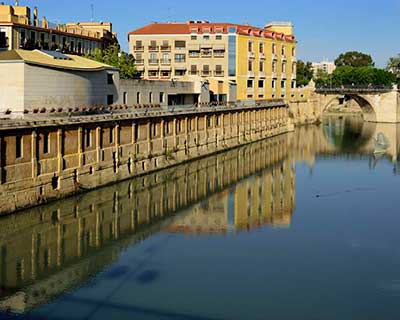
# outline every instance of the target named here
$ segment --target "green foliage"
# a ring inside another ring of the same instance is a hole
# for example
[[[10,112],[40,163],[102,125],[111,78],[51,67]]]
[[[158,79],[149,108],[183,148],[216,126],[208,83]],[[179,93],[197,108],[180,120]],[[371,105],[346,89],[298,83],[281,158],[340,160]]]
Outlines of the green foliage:
[[[355,51],[350,51],[340,55],[339,56],[335,61],[335,65],[338,67],[342,66],[363,67],[373,67],[374,63],[371,56],[370,55]]]
[[[373,85],[374,86],[389,86],[396,82],[396,78],[394,74],[390,72],[385,70],[372,67],[362,67],[340,66],[333,73],[328,79],[322,79],[318,80],[317,85],[320,86],[342,86],[342,85],[346,86],[350,85],[363,86]]]
[[[134,60],[133,56],[126,53],[120,50],[119,46],[115,44],[111,46],[104,50],[96,49],[94,54],[86,56],[87,58],[116,67],[119,69],[121,79],[131,79],[137,77],[137,72],[136,68],[134,64]]]
[[[310,62],[305,63],[301,60],[300,59],[297,63],[297,84],[299,87],[308,85],[312,78],[313,78],[313,74],[312,63]]]
[[[317,86],[322,85],[323,85],[326,83],[330,83],[331,77],[326,71],[319,69],[314,77],[314,80]]]
[[[388,62],[387,66],[387,70],[393,73],[397,78],[397,84],[400,85],[400,53],[399,55],[395,57],[391,57]]]

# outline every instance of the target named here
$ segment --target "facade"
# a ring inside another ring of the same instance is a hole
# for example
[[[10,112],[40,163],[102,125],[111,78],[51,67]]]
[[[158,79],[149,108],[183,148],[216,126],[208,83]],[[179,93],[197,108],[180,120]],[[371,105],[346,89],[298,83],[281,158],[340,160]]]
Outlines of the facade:
[[[59,50],[65,53],[80,54],[91,54],[96,48],[103,49],[114,43],[118,43],[116,34],[112,32],[112,24],[100,22],[59,24],[55,25],[51,23],[44,17],[39,21],[37,8],[35,6],[32,16],[30,7],[5,5],[0,4],[0,51],[20,49],[30,49]]]
[[[13,50],[0,53],[0,73],[9,75],[5,77],[0,77],[0,112],[9,113],[13,116],[21,116],[25,113],[37,113],[61,109],[65,111],[71,108],[113,105],[118,99],[119,73],[116,68],[75,55],[69,55],[51,51],[29,50]]]
[[[336,68],[335,64],[336,63],[325,60],[321,61],[323,62],[316,63],[312,63],[312,68],[315,76],[317,73],[322,71],[323,72],[328,74],[332,74]]]
[[[157,105],[164,107],[174,105],[192,105],[198,103],[208,103],[210,100],[209,83],[202,81],[172,81],[150,80],[120,80],[119,97],[117,104],[138,107],[142,106]]]
[[[291,89],[296,87],[296,42],[293,33],[293,26],[289,23],[271,23],[262,28],[226,23],[212,23],[205,21],[189,21],[185,23],[154,23],[129,33],[129,43],[130,53],[134,55],[137,67],[143,79],[177,79],[200,78],[207,79],[210,83],[210,89],[214,94],[213,99],[223,101],[228,101],[228,83],[236,84],[237,99],[242,100],[273,99],[287,99],[290,95]]]

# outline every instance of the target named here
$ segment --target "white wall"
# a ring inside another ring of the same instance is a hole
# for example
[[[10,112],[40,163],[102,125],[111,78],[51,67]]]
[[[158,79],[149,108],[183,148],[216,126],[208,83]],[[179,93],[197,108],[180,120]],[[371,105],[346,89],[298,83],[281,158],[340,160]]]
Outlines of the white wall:
[[[15,112],[23,113],[24,108],[24,62],[9,62],[7,63],[0,63],[0,112],[2,113],[8,110]]]

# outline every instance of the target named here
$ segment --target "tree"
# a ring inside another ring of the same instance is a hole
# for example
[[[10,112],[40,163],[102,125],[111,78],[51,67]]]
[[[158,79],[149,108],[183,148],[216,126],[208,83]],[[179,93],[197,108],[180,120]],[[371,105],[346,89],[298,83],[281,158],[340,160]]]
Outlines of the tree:
[[[397,78],[400,78],[400,53],[399,55],[395,57],[391,57],[388,62],[387,65],[387,70],[391,72],[396,75]]]
[[[367,86],[371,85],[376,86],[389,86],[396,82],[396,78],[394,74],[386,70],[376,68],[372,67],[359,67],[345,66],[341,66],[336,68],[332,75],[329,79],[319,79],[317,84],[320,86],[327,86],[331,85],[336,86],[347,86],[351,85],[362,86]]]
[[[314,80],[317,86],[323,85],[329,83],[330,85],[331,75],[329,74],[325,71],[321,69],[318,69],[318,70],[314,77]]]
[[[297,63],[297,84],[299,87],[308,85],[312,78],[313,78],[313,74],[312,63],[310,62],[305,63],[301,60],[300,59]]]
[[[339,56],[335,61],[335,65],[338,67],[342,66],[363,67],[373,67],[374,63],[371,56],[370,55],[355,51],[350,51],[340,55]]]
[[[87,58],[106,64],[117,67],[119,70],[121,79],[132,79],[137,77],[137,71],[134,63],[135,61],[134,57],[120,50],[118,45],[115,44],[110,46],[104,50],[96,49],[94,54],[86,56]]]

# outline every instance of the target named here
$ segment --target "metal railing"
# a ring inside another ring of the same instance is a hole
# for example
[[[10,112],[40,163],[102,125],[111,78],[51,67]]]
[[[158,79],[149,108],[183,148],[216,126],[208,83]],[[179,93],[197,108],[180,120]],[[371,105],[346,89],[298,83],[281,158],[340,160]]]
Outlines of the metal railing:
[[[392,91],[394,86],[374,85],[363,86],[357,85],[343,85],[341,86],[336,87],[328,86],[322,86],[316,87],[315,91],[318,93],[352,93],[377,92],[377,93],[381,92],[385,92]]]

